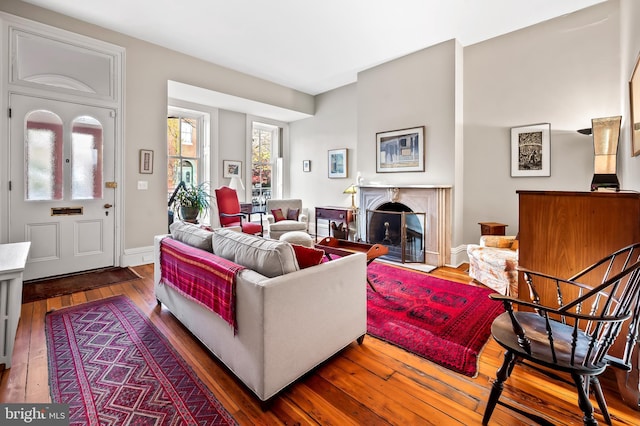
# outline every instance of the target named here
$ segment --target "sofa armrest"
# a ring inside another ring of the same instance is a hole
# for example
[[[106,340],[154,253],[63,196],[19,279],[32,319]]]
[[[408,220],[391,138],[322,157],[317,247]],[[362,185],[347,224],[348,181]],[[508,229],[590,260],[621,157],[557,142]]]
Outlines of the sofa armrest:
[[[290,383],[301,374],[308,371],[345,347],[351,342],[366,334],[367,324],[367,310],[366,257],[364,253],[358,253],[261,282],[264,295],[264,317],[263,326],[265,353],[265,359],[270,368],[265,373],[265,383],[270,389],[264,389],[267,395]]]

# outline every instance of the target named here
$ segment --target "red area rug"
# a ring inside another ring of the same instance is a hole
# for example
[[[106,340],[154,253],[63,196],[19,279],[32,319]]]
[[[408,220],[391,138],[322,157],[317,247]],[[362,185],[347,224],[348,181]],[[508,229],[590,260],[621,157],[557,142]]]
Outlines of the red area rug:
[[[116,296],[47,313],[45,327],[48,351],[50,387],[53,402],[69,404],[70,424],[105,425],[172,425],[183,424],[236,425],[235,421],[214,396],[170,345],[168,341],[139,309],[126,296]]]
[[[368,289],[368,330],[369,334],[412,352],[454,371],[472,377],[477,376],[477,365],[479,353],[490,336],[490,327],[494,319],[504,311],[501,303],[492,300],[487,296],[493,292],[488,289],[452,282],[379,262],[373,262],[368,268],[368,275],[378,292]]]

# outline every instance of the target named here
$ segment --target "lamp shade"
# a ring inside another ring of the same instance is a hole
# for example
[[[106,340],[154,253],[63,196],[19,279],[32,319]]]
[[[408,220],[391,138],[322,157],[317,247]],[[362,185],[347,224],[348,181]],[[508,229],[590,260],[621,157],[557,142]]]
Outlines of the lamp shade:
[[[241,202],[245,201],[244,200],[244,190],[245,188],[241,179],[237,176],[232,176],[229,184],[229,188],[234,189],[238,195],[238,200]]]
[[[351,185],[343,191],[343,193],[348,194],[353,194],[357,193],[357,189],[355,185],[353,184]]]
[[[350,185],[350,186],[346,188],[343,192],[345,194],[351,194],[351,198],[352,204],[351,208],[354,210],[356,209],[355,203],[355,199],[354,197],[357,192],[357,189],[355,185],[353,184]]]

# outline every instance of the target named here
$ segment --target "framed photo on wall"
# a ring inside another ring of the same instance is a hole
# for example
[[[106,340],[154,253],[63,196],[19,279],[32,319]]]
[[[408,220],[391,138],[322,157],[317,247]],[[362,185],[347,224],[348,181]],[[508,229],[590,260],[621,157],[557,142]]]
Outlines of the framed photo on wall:
[[[511,177],[546,177],[550,176],[550,123],[542,123],[538,124],[511,128]]]
[[[139,173],[144,174],[153,174],[153,150],[149,150],[141,149],[139,152]]]
[[[416,172],[425,170],[424,134],[425,130],[424,126],[384,132],[380,132],[376,134],[376,173],[402,172]]]
[[[346,178],[348,174],[348,165],[347,148],[343,149],[336,149],[328,151],[328,178]]]
[[[223,160],[223,178],[241,177],[241,173],[242,161]]]

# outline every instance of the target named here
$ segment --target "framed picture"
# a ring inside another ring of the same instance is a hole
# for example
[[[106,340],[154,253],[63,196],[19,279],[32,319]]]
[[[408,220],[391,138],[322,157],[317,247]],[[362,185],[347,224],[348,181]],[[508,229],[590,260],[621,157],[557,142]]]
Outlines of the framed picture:
[[[425,170],[424,137],[424,126],[384,132],[380,132],[376,134],[376,173],[401,172],[417,172]]]
[[[640,56],[637,61],[629,83],[631,123],[631,131],[632,141],[631,145],[632,149],[631,155],[636,156],[640,154],[640,72],[639,68],[640,60]]]
[[[511,128],[511,177],[541,177],[550,176],[550,123],[538,124]]]
[[[310,172],[311,166],[311,160],[303,160],[303,172]]]
[[[153,174],[153,150],[147,150],[141,149],[139,152],[139,173],[144,174]]]
[[[328,151],[328,178],[346,178],[348,173],[348,167],[347,148],[343,149],[336,149]]]
[[[241,177],[241,173],[242,161],[223,160],[223,178]]]

